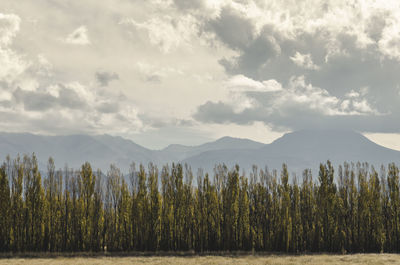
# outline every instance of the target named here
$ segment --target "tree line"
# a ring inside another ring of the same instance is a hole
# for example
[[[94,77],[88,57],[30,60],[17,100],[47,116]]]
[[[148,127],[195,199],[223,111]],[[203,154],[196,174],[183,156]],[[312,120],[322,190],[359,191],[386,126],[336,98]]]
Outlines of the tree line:
[[[78,171],[67,167],[56,170],[53,158],[49,159],[46,173],[39,172],[37,159],[34,154],[12,159],[8,157],[0,168],[0,251],[22,252],[27,251],[53,252],[108,251],[185,251],[192,250],[196,252],[221,251],[264,251],[297,253],[312,252],[400,252],[400,201],[399,168],[393,163],[378,170],[366,163],[343,163],[336,172],[329,161],[320,165],[318,176],[314,179],[309,169],[304,170],[301,178],[290,176],[287,166],[283,163],[282,170],[271,170],[254,167],[247,177],[240,170],[239,165],[229,169],[224,165],[217,165],[211,175],[200,170],[194,174],[189,166],[178,164],[166,165],[159,169],[151,163],[147,166],[131,164],[129,176],[125,176],[113,164],[105,175],[100,170],[94,171],[86,161]]]

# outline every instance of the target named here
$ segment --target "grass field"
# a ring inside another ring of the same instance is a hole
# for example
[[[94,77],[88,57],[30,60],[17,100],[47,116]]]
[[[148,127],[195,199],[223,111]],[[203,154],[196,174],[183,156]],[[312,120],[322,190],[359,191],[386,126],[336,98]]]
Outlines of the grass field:
[[[372,264],[376,265],[383,264],[400,264],[400,255],[392,254],[356,254],[354,255],[322,255],[278,256],[274,255],[268,256],[243,256],[237,257],[215,256],[201,256],[179,257],[74,257],[68,258],[64,257],[50,258],[22,258],[0,259],[0,265],[45,265],[50,264],[81,265],[101,265],[99,264],[114,265],[143,264],[153,265],[160,264],[196,265],[199,264],[233,264],[237,265],[242,264],[272,264],[276,265],[285,264],[318,264],[322,265],[327,264]]]

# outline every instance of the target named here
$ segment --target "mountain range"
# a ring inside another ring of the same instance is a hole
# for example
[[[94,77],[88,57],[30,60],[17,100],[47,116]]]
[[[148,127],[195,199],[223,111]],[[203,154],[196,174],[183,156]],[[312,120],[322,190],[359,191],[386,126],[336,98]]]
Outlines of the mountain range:
[[[287,164],[291,172],[300,173],[303,169],[310,168],[316,173],[320,162],[325,162],[329,159],[336,166],[344,162],[368,162],[378,168],[391,162],[400,162],[400,151],[393,150],[376,144],[358,132],[335,130],[304,130],[288,133],[268,145],[247,139],[224,137],[215,141],[196,146],[189,146],[173,144],[161,150],[151,150],[137,144],[132,141],[118,136],[102,135],[89,136],[85,135],[52,136],[38,135],[27,133],[0,133],[0,157],[4,159],[8,155],[15,157],[19,154],[30,154],[34,152],[38,158],[40,168],[45,170],[47,161],[50,156],[54,158],[57,167],[63,167],[67,163],[69,167],[78,168],[86,161],[90,162],[95,170],[99,168],[106,173],[111,163],[116,164],[124,172],[128,172],[131,162],[147,164],[152,162],[160,167],[165,164],[175,162],[188,163],[196,173],[198,167],[211,173],[216,163],[225,163],[229,168],[238,163],[247,173],[254,164],[262,168],[266,166],[270,169],[280,169],[283,163]]]

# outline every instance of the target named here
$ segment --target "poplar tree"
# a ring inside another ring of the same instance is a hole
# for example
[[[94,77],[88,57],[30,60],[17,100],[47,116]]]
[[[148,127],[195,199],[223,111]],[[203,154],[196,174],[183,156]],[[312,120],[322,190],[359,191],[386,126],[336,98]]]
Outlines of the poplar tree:
[[[93,199],[95,183],[95,176],[93,173],[90,163],[87,162],[82,165],[80,173],[81,185],[81,203],[83,207],[83,219],[81,224],[82,232],[82,239],[84,246],[83,246],[85,250],[91,250],[91,239],[92,221],[90,217],[93,213],[92,214],[93,208]]]
[[[273,251],[294,253],[309,252],[397,252],[400,245],[400,180],[398,167],[392,162],[387,169],[382,166],[380,174],[366,163],[349,164],[345,163],[338,168],[337,176],[330,161],[320,165],[318,181],[314,183],[310,169],[304,170],[301,183],[295,175],[290,180],[288,167],[283,163],[279,179],[277,170],[259,170],[255,166],[247,179],[245,173],[239,174],[239,165],[230,169],[224,164],[215,166],[213,176],[198,170],[197,183],[193,184],[193,175],[190,166],[178,164],[165,165],[160,173],[155,165],[150,163],[147,172],[142,164],[137,171],[133,163],[130,169],[130,186],[126,182],[121,170],[112,164],[105,179],[101,171],[93,172],[90,164],[85,162],[79,170],[74,171],[66,166],[64,170],[56,170],[54,161],[50,157],[43,183],[35,154],[12,160],[8,157],[0,169],[0,251],[159,251],[234,251],[238,250]]]
[[[286,164],[283,164],[281,174],[281,183],[279,189],[279,196],[281,197],[280,210],[280,221],[282,225],[280,229],[281,237],[280,242],[281,240],[281,250],[288,252],[291,243],[292,237],[292,228],[291,205],[290,192],[289,179],[289,175]]]
[[[159,247],[159,243],[161,235],[160,236],[161,230],[161,221],[160,217],[161,205],[161,201],[159,193],[158,180],[158,171],[157,167],[150,163],[148,172],[148,188],[150,201],[149,204],[149,233],[148,250],[156,251]]]
[[[10,249],[11,215],[11,206],[10,189],[8,180],[8,176],[6,170],[6,166],[4,163],[0,168],[0,251],[7,251]]]

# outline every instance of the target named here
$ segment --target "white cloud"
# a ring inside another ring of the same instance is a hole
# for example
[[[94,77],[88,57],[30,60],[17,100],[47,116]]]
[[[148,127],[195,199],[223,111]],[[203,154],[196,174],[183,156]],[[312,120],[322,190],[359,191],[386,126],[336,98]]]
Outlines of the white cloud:
[[[120,24],[126,24],[134,26],[136,29],[145,31],[151,44],[159,48],[162,52],[167,53],[174,51],[181,46],[190,48],[192,39],[198,31],[197,21],[191,15],[185,15],[177,18],[169,16],[154,17],[143,22],[138,22],[131,18],[121,20]]]
[[[37,57],[37,74],[43,76],[51,76],[51,73],[53,69],[53,66],[49,61],[43,54],[39,54]]]
[[[0,90],[0,102],[5,101],[9,101],[11,100],[13,95],[12,94],[11,92],[3,90]]]
[[[276,127],[284,124],[287,129],[287,122],[292,123],[296,123],[299,118],[304,119],[313,124],[313,119],[324,117],[337,117],[372,116],[381,115],[368,101],[359,94],[355,95],[346,95],[342,98],[331,95],[327,90],[314,86],[306,81],[304,76],[293,76],[285,88],[275,80],[268,80],[278,85],[282,89],[271,91],[262,91],[258,89],[253,89],[255,85],[260,85],[260,83],[252,82],[248,77],[245,83],[253,85],[246,88],[242,86],[240,90],[235,89],[231,90],[229,96],[222,101],[216,102],[209,101],[199,107],[194,116],[197,120],[209,123],[225,123],[234,122],[238,124],[248,124],[255,121],[261,121]]]
[[[399,33],[400,21],[396,20],[391,23],[387,26],[384,29],[382,33],[382,38],[378,41],[379,49],[382,54],[392,59],[395,59],[400,60],[400,31]]]
[[[86,26],[80,26],[80,27],[76,29],[66,37],[65,42],[69,44],[78,45],[87,45],[91,44],[88,34],[88,30]]]
[[[319,68],[319,66],[315,65],[313,61],[312,62],[311,54],[302,54],[298,52],[296,52],[294,56],[289,58],[295,63],[295,64],[306,69],[314,70],[318,70]]]
[[[16,80],[16,78],[22,74],[30,65],[30,63],[24,60],[23,57],[17,54],[13,51],[11,49],[5,48],[1,48],[0,46],[0,80],[9,84]]]
[[[350,98],[356,98],[360,97],[360,93],[353,90],[352,90],[344,95],[347,97]]]
[[[267,92],[278,91],[282,90],[282,87],[280,83],[276,82],[276,80],[269,80],[261,82],[259,81],[254,80],[243,75],[236,75],[228,79],[225,85],[227,86],[228,90],[233,91],[238,91],[236,92],[244,91],[248,92],[250,91]]]
[[[330,116],[353,115],[378,115],[379,111],[370,106],[367,100],[356,93],[354,91],[350,92],[350,98],[347,93],[343,99],[332,95],[326,90],[306,83],[304,75],[298,77],[292,77],[290,81],[287,89],[283,90],[282,94],[278,96],[276,105],[275,107],[277,110],[286,106],[292,106],[301,105],[301,108],[313,110],[324,115]]]
[[[227,92],[227,102],[232,106],[235,113],[239,113],[247,109],[251,109],[257,107],[259,104],[257,100],[247,95],[247,92],[274,92],[281,91],[283,86],[275,80],[269,80],[261,82],[254,80],[243,75],[235,75],[227,80],[224,85]]]
[[[209,19],[218,19],[221,12],[224,8],[236,13],[246,22],[251,22],[252,28],[246,32],[253,32],[253,38],[247,39],[247,46],[254,40],[262,36],[267,37],[275,36],[274,33],[279,35],[278,46],[288,40],[295,41],[309,35],[324,40],[317,49],[324,49],[326,63],[335,55],[343,55],[349,52],[342,42],[343,35],[354,39],[354,43],[357,49],[364,50],[373,48],[386,58],[400,60],[400,34],[398,29],[400,25],[400,9],[396,0],[381,1],[369,0],[357,0],[350,3],[346,1],[330,1],[308,0],[294,4],[290,2],[277,0],[263,1],[247,0],[249,1],[208,1],[219,3],[211,5],[218,15],[203,21],[207,24]],[[298,65],[308,69],[315,70],[322,66],[312,63],[310,52],[304,54],[298,53],[290,55],[292,60]],[[235,38],[244,37],[243,33]],[[263,31],[266,26],[269,30]]]
[[[0,47],[2,46],[6,46],[10,45],[13,39],[16,35],[20,28],[20,21],[21,21],[20,17],[14,14],[4,14],[0,13]]]
[[[17,77],[27,69],[30,63],[25,61],[23,57],[14,52],[10,47],[14,38],[20,29],[20,19],[17,15],[11,14],[4,14],[0,13],[0,73],[0,80],[10,85]]]

